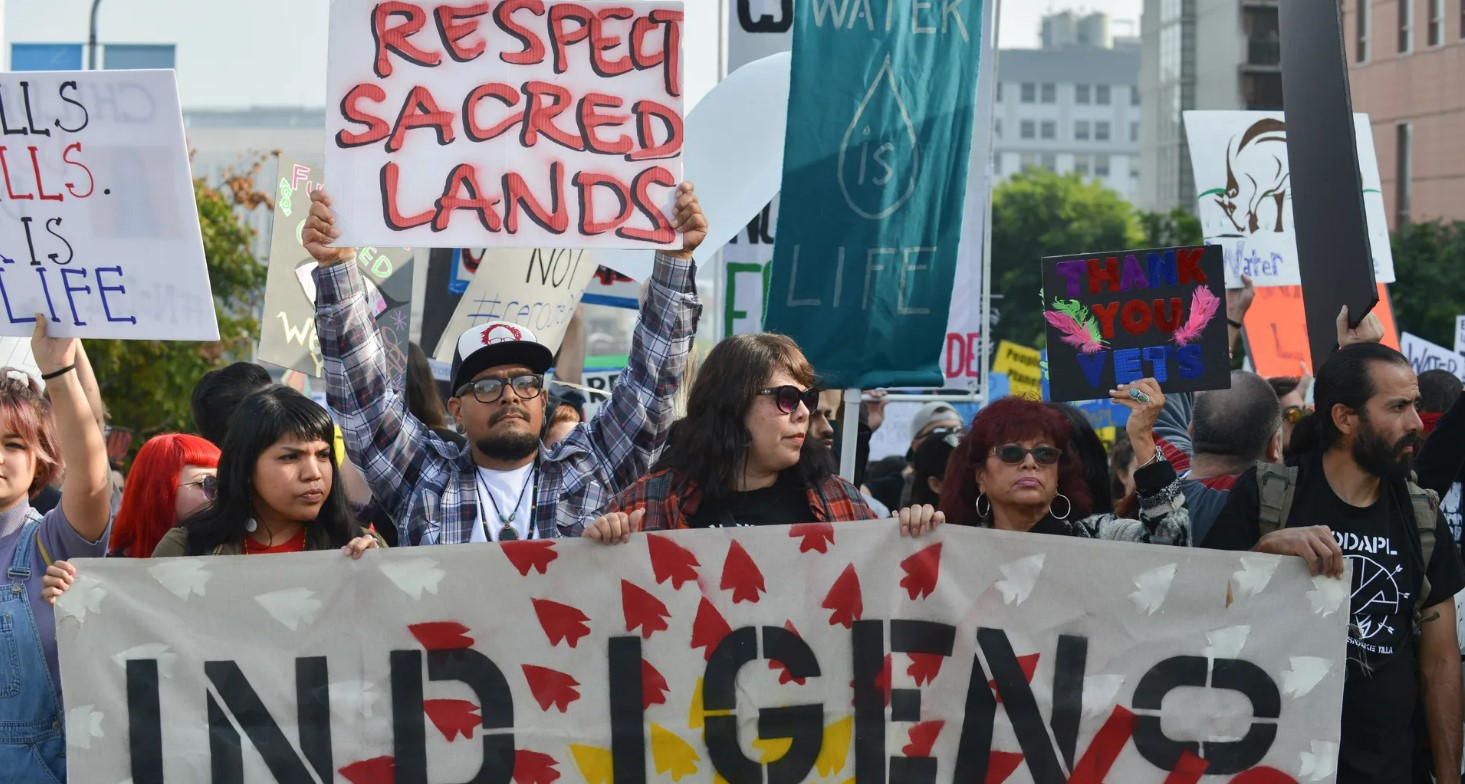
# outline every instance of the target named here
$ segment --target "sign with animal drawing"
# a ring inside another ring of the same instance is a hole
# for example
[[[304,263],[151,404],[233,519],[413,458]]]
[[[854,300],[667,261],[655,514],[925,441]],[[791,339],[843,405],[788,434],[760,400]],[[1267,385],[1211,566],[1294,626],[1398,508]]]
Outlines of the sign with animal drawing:
[[[1166,392],[1189,392],[1230,387],[1230,355],[1224,308],[1220,247],[1207,246],[1109,252],[1047,258],[1043,260],[1044,298],[1048,345],[1049,399],[1060,402],[1106,398],[1113,386],[1152,376]]]
[[[1285,122],[1281,112],[1209,111],[1186,111],[1184,119],[1198,197],[1197,212],[1206,242],[1223,247],[1227,287],[1240,287],[1242,274],[1250,276],[1257,286],[1295,286],[1301,284],[1293,220]],[[1371,129],[1367,114],[1354,114],[1354,120],[1368,229],[1377,281],[1385,284],[1395,280],[1385,206]]]

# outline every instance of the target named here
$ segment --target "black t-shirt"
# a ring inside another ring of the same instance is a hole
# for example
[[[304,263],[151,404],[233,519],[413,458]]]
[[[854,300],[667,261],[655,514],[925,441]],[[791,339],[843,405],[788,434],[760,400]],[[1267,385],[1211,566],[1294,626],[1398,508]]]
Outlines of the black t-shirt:
[[[694,528],[712,528],[763,525],[785,525],[811,522],[813,518],[809,505],[807,485],[798,477],[796,471],[784,471],[774,485],[752,491],[735,493],[720,503],[703,502],[688,520],[688,526]]]
[[[1413,623],[1416,593],[1421,590],[1424,565],[1418,539],[1409,523],[1414,518],[1409,498],[1386,485],[1377,503],[1367,508],[1354,507],[1339,499],[1325,478],[1319,455],[1300,458],[1298,482],[1287,526],[1328,525],[1352,567],[1351,613],[1338,774],[1339,784],[1410,784],[1414,735],[1409,731],[1417,697]],[[1238,482],[1224,512],[1203,544],[1211,549],[1250,550],[1259,537],[1259,496],[1254,469]],[[1442,516],[1427,523],[1436,527],[1436,545],[1428,568],[1431,590],[1425,606],[1452,600],[1465,581],[1452,538]]]

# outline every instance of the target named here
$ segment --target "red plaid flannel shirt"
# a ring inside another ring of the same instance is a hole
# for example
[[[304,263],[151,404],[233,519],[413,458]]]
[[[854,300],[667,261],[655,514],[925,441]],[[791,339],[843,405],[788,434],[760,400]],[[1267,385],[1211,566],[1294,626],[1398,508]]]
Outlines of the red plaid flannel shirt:
[[[644,477],[618,495],[608,509],[629,514],[638,510],[646,510],[640,527],[646,531],[688,528],[687,521],[696,513],[701,501],[701,492],[689,480],[679,491],[671,470],[664,470]],[[875,519],[876,515],[864,500],[858,489],[841,477],[832,475],[807,489],[810,518],[797,522],[844,522]]]

